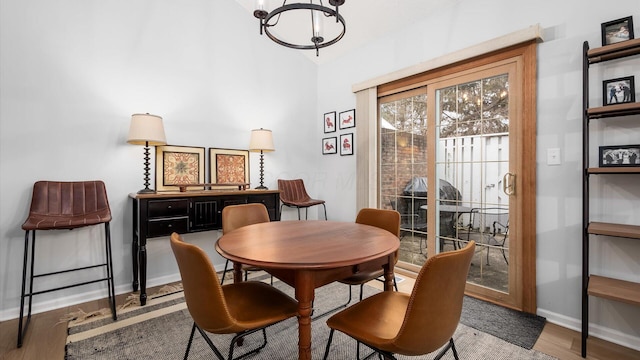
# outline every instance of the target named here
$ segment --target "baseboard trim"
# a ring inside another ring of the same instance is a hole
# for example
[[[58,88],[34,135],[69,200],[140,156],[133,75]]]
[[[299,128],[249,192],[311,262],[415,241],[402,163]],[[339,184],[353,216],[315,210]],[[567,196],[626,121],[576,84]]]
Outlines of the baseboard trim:
[[[34,297],[34,301],[32,305],[32,315],[87,302],[106,298],[108,295],[106,287],[104,288],[78,294],[71,295],[50,300],[38,301],[38,296]],[[163,276],[147,280],[147,288],[166,284],[182,280],[179,273],[170,275]],[[19,303],[16,307],[4,310],[0,312],[0,321],[15,319],[19,317]],[[132,292],[132,287],[130,283],[115,286],[116,295]]]
[[[640,337],[637,337],[626,334],[614,329],[608,328],[594,324],[589,325],[589,336],[594,337],[622,346],[635,350],[640,351]],[[576,331],[581,333],[581,320],[573,318],[542,309],[538,309],[537,314],[546,318],[548,322],[552,323],[556,325]]]

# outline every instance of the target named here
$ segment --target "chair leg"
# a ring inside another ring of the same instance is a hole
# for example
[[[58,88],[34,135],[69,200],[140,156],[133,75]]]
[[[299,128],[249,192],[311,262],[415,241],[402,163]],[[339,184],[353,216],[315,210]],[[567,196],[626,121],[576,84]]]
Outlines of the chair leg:
[[[322,206],[323,204],[324,210],[325,220],[328,220],[327,216],[326,207],[326,206],[323,202]]]
[[[300,208],[298,206],[297,208],[298,216],[298,220],[301,220],[300,212]]]
[[[116,303],[116,299],[114,283],[113,266],[113,259],[111,241],[110,230],[110,226],[108,222],[105,225],[105,239],[106,243],[107,263],[107,270],[109,291],[109,300],[111,308],[112,314],[112,320],[117,321]]]
[[[323,360],[326,360],[328,357],[329,352],[332,340],[334,333],[335,330],[331,328],[330,332],[326,347],[324,357],[323,355]]]
[[[446,352],[450,349],[452,349],[454,356],[455,360],[459,360],[458,356],[454,343],[453,338],[450,338],[449,342],[447,344],[438,354],[434,359],[434,360],[438,360],[442,358]]]
[[[229,262],[228,258],[225,263],[225,266],[223,271],[222,278],[220,284],[223,285],[226,275],[228,267]]]
[[[26,278],[28,263],[29,237],[29,233],[28,229],[25,233],[24,253],[23,262],[22,287],[21,293],[20,312],[19,317],[17,347],[21,348],[23,340],[24,335],[26,332],[30,319],[30,308],[29,311],[29,316],[27,316],[27,321],[23,328],[24,305],[26,293]],[[32,235],[32,244],[35,240],[35,229]]]
[[[194,321],[192,328],[188,342],[186,352],[185,350],[184,360],[187,360],[190,349],[193,339],[196,328],[196,325]]]

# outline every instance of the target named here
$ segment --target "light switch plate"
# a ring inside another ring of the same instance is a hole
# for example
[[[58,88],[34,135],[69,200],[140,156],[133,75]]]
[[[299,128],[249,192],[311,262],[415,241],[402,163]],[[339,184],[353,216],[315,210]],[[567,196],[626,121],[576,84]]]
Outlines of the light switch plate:
[[[560,149],[558,148],[548,148],[547,151],[547,165],[561,165]]]

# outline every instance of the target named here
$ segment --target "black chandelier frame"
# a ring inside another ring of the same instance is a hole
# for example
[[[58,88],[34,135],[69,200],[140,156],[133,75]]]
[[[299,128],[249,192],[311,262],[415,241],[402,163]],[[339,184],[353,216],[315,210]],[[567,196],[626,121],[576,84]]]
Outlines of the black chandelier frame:
[[[300,50],[316,50],[316,55],[319,56],[319,49],[335,44],[344,37],[346,30],[346,22],[338,10],[339,6],[344,4],[345,0],[329,0],[330,4],[335,6],[335,10],[322,5],[322,0],[320,4],[308,3],[298,3],[284,4],[270,12],[263,10],[254,10],[254,16],[260,20],[260,34],[265,34],[273,41],[283,46]],[[295,44],[282,40],[270,31],[270,28],[277,25],[279,18],[273,24],[269,24],[270,20],[288,11],[293,11],[296,10],[309,10],[322,12],[327,17],[336,17],[336,23],[342,24],[342,32],[332,40],[325,42],[323,36],[312,36],[311,40],[312,44],[307,45]]]

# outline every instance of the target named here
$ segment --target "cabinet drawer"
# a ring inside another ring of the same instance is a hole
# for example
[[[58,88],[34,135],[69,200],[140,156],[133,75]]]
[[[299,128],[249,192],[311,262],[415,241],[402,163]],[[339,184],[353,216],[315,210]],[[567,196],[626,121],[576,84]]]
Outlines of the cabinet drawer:
[[[263,203],[267,208],[268,209],[272,209],[278,207],[278,204],[276,204],[276,197],[271,195],[267,196],[262,195],[264,196],[249,196],[247,200],[249,200],[246,202],[253,203]]]
[[[177,200],[165,200],[149,201],[148,206],[148,218],[169,217],[184,216],[188,216],[189,212],[189,207],[190,201],[187,199],[181,199]]]
[[[183,234],[188,232],[189,228],[189,217],[179,217],[177,218],[166,219],[160,220],[150,220],[148,223],[148,237],[152,237],[167,236],[174,232]]]

